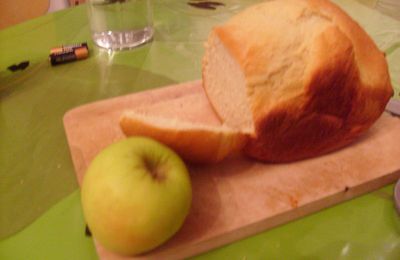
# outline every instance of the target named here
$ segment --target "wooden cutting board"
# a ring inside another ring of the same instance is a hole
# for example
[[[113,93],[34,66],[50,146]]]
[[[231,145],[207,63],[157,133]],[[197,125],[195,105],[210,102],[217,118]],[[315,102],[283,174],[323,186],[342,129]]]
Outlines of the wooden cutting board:
[[[400,177],[400,120],[385,113],[365,135],[353,144],[343,149],[320,157],[287,164],[263,164],[243,158],[231,158],[212,166],[189,166],[190,170],[193,190],[193,202],[189,215],[180,231],[164,245],[144,255],[133,258],[178,259],[195,255],[257,233],[376,189],[395,181]],[[148,106],[155,106],[178,114],[193,108],[193,100],[198,99],[200,104],[206,98],[201,86],[201,82],[196,81],[110,99],[82,106],[69,111],[64,118],[64,124],[73,161],[79,183],[81,183],[86,168],[97,153],[106,146],[124,137],[118,123],[122,111]],[[96,244],[97,251],[101,259],[127,259],[104,250],[100,245]],[[195,113],[200,114],[205,111],[199,109]]]

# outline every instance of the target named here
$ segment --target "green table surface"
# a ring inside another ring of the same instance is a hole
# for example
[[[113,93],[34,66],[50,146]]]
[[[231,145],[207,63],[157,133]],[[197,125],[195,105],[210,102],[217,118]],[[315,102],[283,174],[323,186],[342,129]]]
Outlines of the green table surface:
[[[222,22],[241,9],[258,1],[245,0],[225,1],[227,5],[214,11],[196,9],[187,5],[186,1],[162,0],[154,1],[154,23],[156,31],[154,41],[134,50],[118,52],[109,52],[97,48],[91,41],[85,6],[75,7],[41,17],[0,31],[0,259],[98,259],[91,238],[85,235],[85,226],[80,203],[80,195],[62,123],[62,117],[68,110],[84,103],[201,78],[201,59],[204,49],[203,44],[211,27]],[[400,219],[394,207],[393,196],[393,184],[303,218],[194,257],[196,259],[400,259]],[[395,88],[395,98],[399,98],[400,74],[400,22],[395,20],[354,1],[336,0],[339,5],[364,27],[387,57],[393,84]],[[54,67],[50,66],[47,58],[51,46],[88,41],[90,49],[90,57],[85,60]],[[26,60],[30,62],[29,68],[11,73],[6,67]]]

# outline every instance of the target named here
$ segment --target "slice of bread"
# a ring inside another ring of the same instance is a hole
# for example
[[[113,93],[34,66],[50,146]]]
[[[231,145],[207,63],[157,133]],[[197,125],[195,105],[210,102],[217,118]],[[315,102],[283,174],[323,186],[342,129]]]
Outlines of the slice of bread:
[[[347,145],[367,130],[380,116],[393,92],[386,62],[384,55],[360,26],[338,7],[328,0],[272,0],[255,5],[236,15],[224,24],[213,29],[206,45],[206,51],[203,61],[203,85],[209,100],[221,120],[229,126],[252,136],[245,148],[246,154],[259,160],[271,162],[287,162],[321,155]]]
[[[128,111],[123,114],[120,121],[121,128],[125,135],[129,136],[140,135],[153,138],[172,148],[176,152],[185,160],[196,163],[215,163],[220,161],[227,157],[240,152],[243,148],[247,139],[245,135],[238,131],[227,127],[222,124],[212,109],[204,93],[195,93],[195,94],[182,97]]]

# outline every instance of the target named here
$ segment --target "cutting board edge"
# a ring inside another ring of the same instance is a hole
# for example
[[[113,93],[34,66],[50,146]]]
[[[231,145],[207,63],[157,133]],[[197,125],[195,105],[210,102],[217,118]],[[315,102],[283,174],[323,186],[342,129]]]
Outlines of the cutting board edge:
[[[331,207],[356,198],[379,189],[385,186],[396,182],[400,177],[400,168],[391,173],[353,187],[347,187],[341,192],[332,194],[310,204],[304,205],[296,208],[292,211],[287,211],[276,215],[269,218],[258,221],[216,237],[200,242],[202,243],[175,247],[175,248],[165,251],[160,254],[155,253],[155,255],[149,254],[137,257],[129,258],[133,260],[152,259],[159,259],[164,257],[168,257],[168,259],[184,259],[188,257],[192,257],[207,252],[211,249],[214,250],[227,245],[238,241],[267,231],[279,226],[289,223]]]

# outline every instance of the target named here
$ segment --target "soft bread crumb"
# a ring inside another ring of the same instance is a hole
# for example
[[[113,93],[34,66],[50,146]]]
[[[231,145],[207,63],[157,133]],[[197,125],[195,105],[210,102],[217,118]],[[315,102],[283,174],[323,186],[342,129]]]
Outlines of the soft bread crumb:
[[[254,132],[254,126],[249,104],[246,93],[246,84],[244,76],[239,65],[230,55],[219,39],[215,34],[211,34],[205,58],[206,63],[204,63],[203,72],[203,84],[208,87],[206,92],[208,97],[213,100],[219,100],[214,105],[217,114],[223,119],[225,124],[231,127],[250,133]],[[224,77],[223,75],[229,75],[228,77]]]
[[[120,121],[120,125],[123,132],[126,136],[146,136],[154,139],[168,146],[174,150],[183,158],[188,161],[196,163],[215,163],[240,152],[247,141],[246,135],[234,129],[230,128],[216,120],[211,119],[216,116],[210,108],[208,116],[206,111],[203,106],[191,106],[191,98],[180,100],[175,100],[151,106],[125,111],[122,115]],[[197,114],[201,114],[203,117],[192,117]],[[192,112],[182,112],[186,108]],[[171,111],[178,112],[173,115]]]

